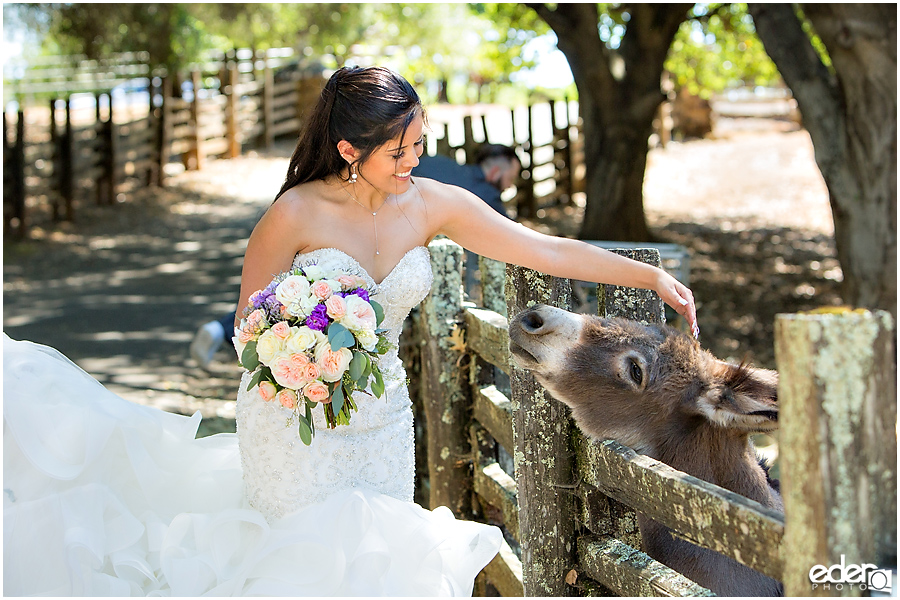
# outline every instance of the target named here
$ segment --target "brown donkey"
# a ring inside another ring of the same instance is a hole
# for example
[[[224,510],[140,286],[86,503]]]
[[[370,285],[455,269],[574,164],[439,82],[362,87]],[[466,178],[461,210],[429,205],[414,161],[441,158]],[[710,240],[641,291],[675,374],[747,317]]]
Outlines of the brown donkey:
[[[757,501],[770,508],[783,512],[781,497],[757,457],[749,435],[777,429],[777,373],[719,361],[690,337],[668,326],[648,326],[622,319],[603,319],[539,305],[521,312],[509,324],[510,350],[518,367],[532,371],[539,382],[558,399],[570,407],[576,424],[592,439],[614,439],[677,469]],[[730,596],[762,596],[783,595],[783,585],[725,556],[674,537],[668,528],[639,514],[638,518],[644,546],[649,555],[718,594]]]

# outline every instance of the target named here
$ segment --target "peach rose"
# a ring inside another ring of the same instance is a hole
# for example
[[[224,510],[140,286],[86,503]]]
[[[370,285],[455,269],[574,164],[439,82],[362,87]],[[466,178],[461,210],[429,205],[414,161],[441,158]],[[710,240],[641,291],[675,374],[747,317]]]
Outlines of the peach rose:
[[[319,280],[312,284],[310,290],[314,296],[321,300],[327,300],[333,294],[333,290],[330,284],[325,280]]]
[[[308,381],[306,377],[307,367],[310,361],[304,354],[292,354],[288,356],[282,356],[276,359],[271,367],[272,374],[278,384],[284,387],[294,389],[301,389]]]
[[[237,336],[241,343],[245,344],[254,339],[255,335],[253,332],[247,330],[239,329],[237,332]]]
[[[353,289],[357,286],[356,278],[350,275],[343,274],[337,278],[338,283],[340,283],[343,290],[346,291]]]
[[[336,351],[332,351],[329,341],[325,341],[317,346],[315,354],[316,362],[318,366],[323,380],[327,382],[332,382],[340,380],[343,374],[347,369],[352,358],[352,352],[346,348],[342,348]]]
[[[272,400],[276,397],[277,393],[277,389],[274,384],[268,381],[264,381],[259,384],[258,389],[259,394],[262,399],[267,402]]]
[[[374,310],[370,303],[362,299],[355,295],[352,295],[345,298],[347,305],[347,314],[341,322],[344,326],[351,330],[356,331],[365,329],[374,330],[377,325],[377,318]]]
[[[246,322],[248,329],[254,330],[258,330],[265,322],[265,312],[261,309],[256,309],[247,317]]]
[[[347,313],[347,304],[343,297],[333,295],[325,302],[326,310],[326,314],[334,320],[339,320],[344,318]]]
[[[328,403],[331,401],[328,389],[326,385],[318,381],[312,381],[303,388],[303,395],[310,400],[314,402],[324,403]]]
[[[276,399],[282,406],[289,409],[293,409],[296,407],[298,398],[296,393],[292,390],[288,389],[284,389],[277,393]]]
[[[304,376],[306,380],[311,382],[316,380],[320,378],[321,374],[319,366],[314,362],[309,362],[304,368]]]
[[[271,328],[272,333],[277,337],[282,340],[286,340],[291,331],[290,325],[284,321],[280,321],[274,324]]]

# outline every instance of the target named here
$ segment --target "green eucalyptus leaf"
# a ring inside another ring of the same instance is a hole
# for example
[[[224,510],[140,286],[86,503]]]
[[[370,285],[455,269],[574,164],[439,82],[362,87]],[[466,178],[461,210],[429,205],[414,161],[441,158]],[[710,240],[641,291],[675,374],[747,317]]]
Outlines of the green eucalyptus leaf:
[[[259,384],[261,380],[263,375],[262,370],[257,370],[252,376],[248,385],[246,389],[248,391]]]
[[[259,361],[257,353],[257,340],[249,341],[244,348],[241,355],[241,365],[249,371],[252,371],[259,366]]]
[[[331,404],[333,412],[337,415],[341,409],[343,405],[344,401],[344,392],[342,386],[335,386],[334,392],[331,397]]]
[[[332,351],[336,351],[342,348],[352,347],[356,342],[355,338],[352,333],[342,325],[334,321],[328,328],[328,339],[330,343]]]
[[[304,444],[308,446],[311,444],[312,438],[312,429],[309,422],[307,421],[305,417],[301,416],[299,418],[299,435]]]
[[[366,362],[365,354],[358,352],[354,352],[353,357],[349,364],[349,374],[351,379],[355,381],[359,379],[365,370]]]
[[[370,299],[369,302],[373,309],[375,313],[376,317],[376,326],[380,326],[380,325],[384,319],[384,310],[382,306],[376,301]]]
[[[381,397],[384,393],[385,387],[382,375],[379,369],[374,370],[374,375],[375,379],[371,386],[372,393],[377,397]]]

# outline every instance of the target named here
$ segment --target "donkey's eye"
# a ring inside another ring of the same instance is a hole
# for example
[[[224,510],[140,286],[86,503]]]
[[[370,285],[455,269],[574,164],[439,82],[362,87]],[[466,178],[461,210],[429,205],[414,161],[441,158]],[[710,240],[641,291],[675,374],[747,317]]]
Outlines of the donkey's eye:
[[[631,360],[630,375],[636,384],[642,384],[643,373],[641,368],[637,362]]]

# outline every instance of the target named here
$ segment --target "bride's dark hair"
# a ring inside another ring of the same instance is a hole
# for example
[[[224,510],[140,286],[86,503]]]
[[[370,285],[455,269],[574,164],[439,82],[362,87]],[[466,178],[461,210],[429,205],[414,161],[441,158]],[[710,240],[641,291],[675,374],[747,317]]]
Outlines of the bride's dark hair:
[[[360,154],[355,164],[363,164],[377,147],[403,135],[416,116],[424,116],[424,109],[414,88],[403,77],[384,67],[344,67],[335,72],[327,82],[312,113],[309,117],[291,158],[285,182],[275,199],[294,186],[340,173],[347,164],[336,149],[340,140],[347,140]]]

